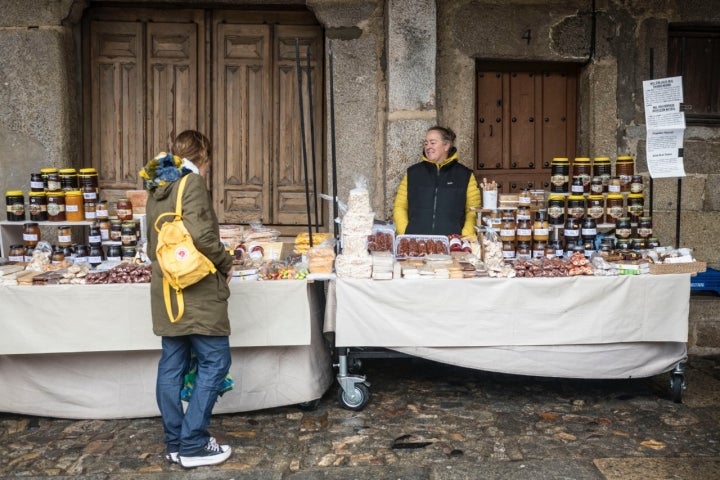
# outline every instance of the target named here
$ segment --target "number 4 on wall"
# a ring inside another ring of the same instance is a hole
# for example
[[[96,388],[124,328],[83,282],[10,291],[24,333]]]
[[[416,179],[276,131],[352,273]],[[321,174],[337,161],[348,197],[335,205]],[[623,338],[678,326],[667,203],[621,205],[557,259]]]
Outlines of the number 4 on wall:
[[[531,29],[526,29],[521,38],[526,40],[528,45],[529,45],[532,37],[531,36]]]

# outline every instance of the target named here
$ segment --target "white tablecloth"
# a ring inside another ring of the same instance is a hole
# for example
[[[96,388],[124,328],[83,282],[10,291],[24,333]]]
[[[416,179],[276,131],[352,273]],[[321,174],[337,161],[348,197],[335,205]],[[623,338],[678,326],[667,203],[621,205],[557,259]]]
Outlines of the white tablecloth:
[[[159,414],[155,401],[155,380],[161,340],[152,333],[148,284],[140,285],[109,285],[0,287],[0,385],[5,393],[0,396],[0,411],[68,418],[117,418],[154,416]],[[235,388],[221,397],[215,409],[217,413],[246,411],[307,402],[321,397],[333,380],[329,351],[322,336],[323,284],[300,281],[250,282],[232,281],[230,302],[232,363],[231,372],[235,381]]]
[[[687,356],[690,275],[683,274],[606,277],[479,279],[452,280],[428,279],[379,281],[339,279],[331,283],[326,306],[325,331],[334,332],[338,347],[381,347],[432,360],[470,368],[514,374],[572,378],[621,378],[646,377],[671,370]],[[372,348],[364,352],[372,357]]]

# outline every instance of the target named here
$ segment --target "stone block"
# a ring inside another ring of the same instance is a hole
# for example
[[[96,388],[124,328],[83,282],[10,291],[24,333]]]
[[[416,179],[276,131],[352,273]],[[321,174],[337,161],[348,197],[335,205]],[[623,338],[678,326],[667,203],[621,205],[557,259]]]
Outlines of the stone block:
[[[720,174],[711,174],[707,176],[706,183],[705,209],[707,210],[720,211]]]
[[[690,174],[682,179],[681,197],[680,199],[682,211],[702,211],[705,203],[707,176],[703,175]],[[677,205],[677,194],[678,182],[676,178],[661,178],[653,180],[653,212],[675,212]],[[649,209],[649,189],[650,188],[646,188],[646,205]],[[650,185],[648,180],[645,185]]]
[[[695,257],[706,262],[713,268],[720,264],[720,253],[717,248],[717,240],[720,236],[720,212],[683,212],[680,221],[680,246],[693,248]],[[676,219],[675,212],[654,212],[653,217],[653,232],[662,245],[675,246]]]
[[[435,2],[430,0],[417,0],[410,2],[403,0],[391,0],[387,2],[388,24],[387,41],[388,105],[390,112],[406,110],[435,110],[435,63],[437,48],[435,18],[436,20]]]
[[[72,0],[64,0],[42,1],[42,8],[35,1],[21,0],[2,0],[2,15],[0,15],[0,27],[27,27],[50,26],[59,26],[67,17],[76,1]]]

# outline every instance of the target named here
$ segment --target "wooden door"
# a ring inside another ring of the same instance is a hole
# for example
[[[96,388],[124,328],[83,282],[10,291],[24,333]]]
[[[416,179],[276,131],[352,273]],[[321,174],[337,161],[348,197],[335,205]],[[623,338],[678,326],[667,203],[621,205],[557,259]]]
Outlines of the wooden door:
[[[94,166],[98,171],[100,186],[106,199],[113,200],[125,196],[125,190],[142,188],[138,172],[149,158],[159,152],[168,150],[171,136],[189,128],[206,130],[204,98],[205,87],[204,74],[204,23],[202,12],[182,10],[170,12],[139,9],[132,12],[124,9],[92,9],[85,23],[84,45],[87,56],[85,77],[88,81],[85,94],[85,146],[84,166]]]
[[[125,190],[143,188],[138,173],[146,161],[160,151],[166,151],[173,136],[189,127],[207,133],[214,143],[213,175],[210,184],[220,223],[242,224],[257,220],[291,234],[304,231],[308,221],[305,183],[307,179],[311,202],[324,183],[323,119],[324,115],[323,32],[310,12],[180,9],[121,9],[109,7],[88,9],[84,21],[85,81],[85,164],[98,168],[103,197],[112,201],[125,195]],[[301,133],[295,41],[300,45],[308,173],[306,177]],[[324,225],[323,204],[319,204],[317,218],[311,207],[311,224]]]
[[[480,64],[477,73],[477,147],[475,172],[478,179],[497,180],[503,193],[513,193],[525,189],[549,189],[550,160],[555,156],[575,157],[575,148],[577,71],[571,66],[540,65],[493,62]]]

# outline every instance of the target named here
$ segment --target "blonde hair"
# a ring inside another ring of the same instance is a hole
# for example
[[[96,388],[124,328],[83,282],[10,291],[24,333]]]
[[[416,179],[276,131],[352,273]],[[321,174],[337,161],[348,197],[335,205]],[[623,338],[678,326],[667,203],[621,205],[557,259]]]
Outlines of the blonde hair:
[[[177,135],[174,141],[171,149],[173,154],[191,161],[198,168],[210,163],[211,153],[211,145],[210,141],[206,136],[199,132],[194,130],[186,130]]]

